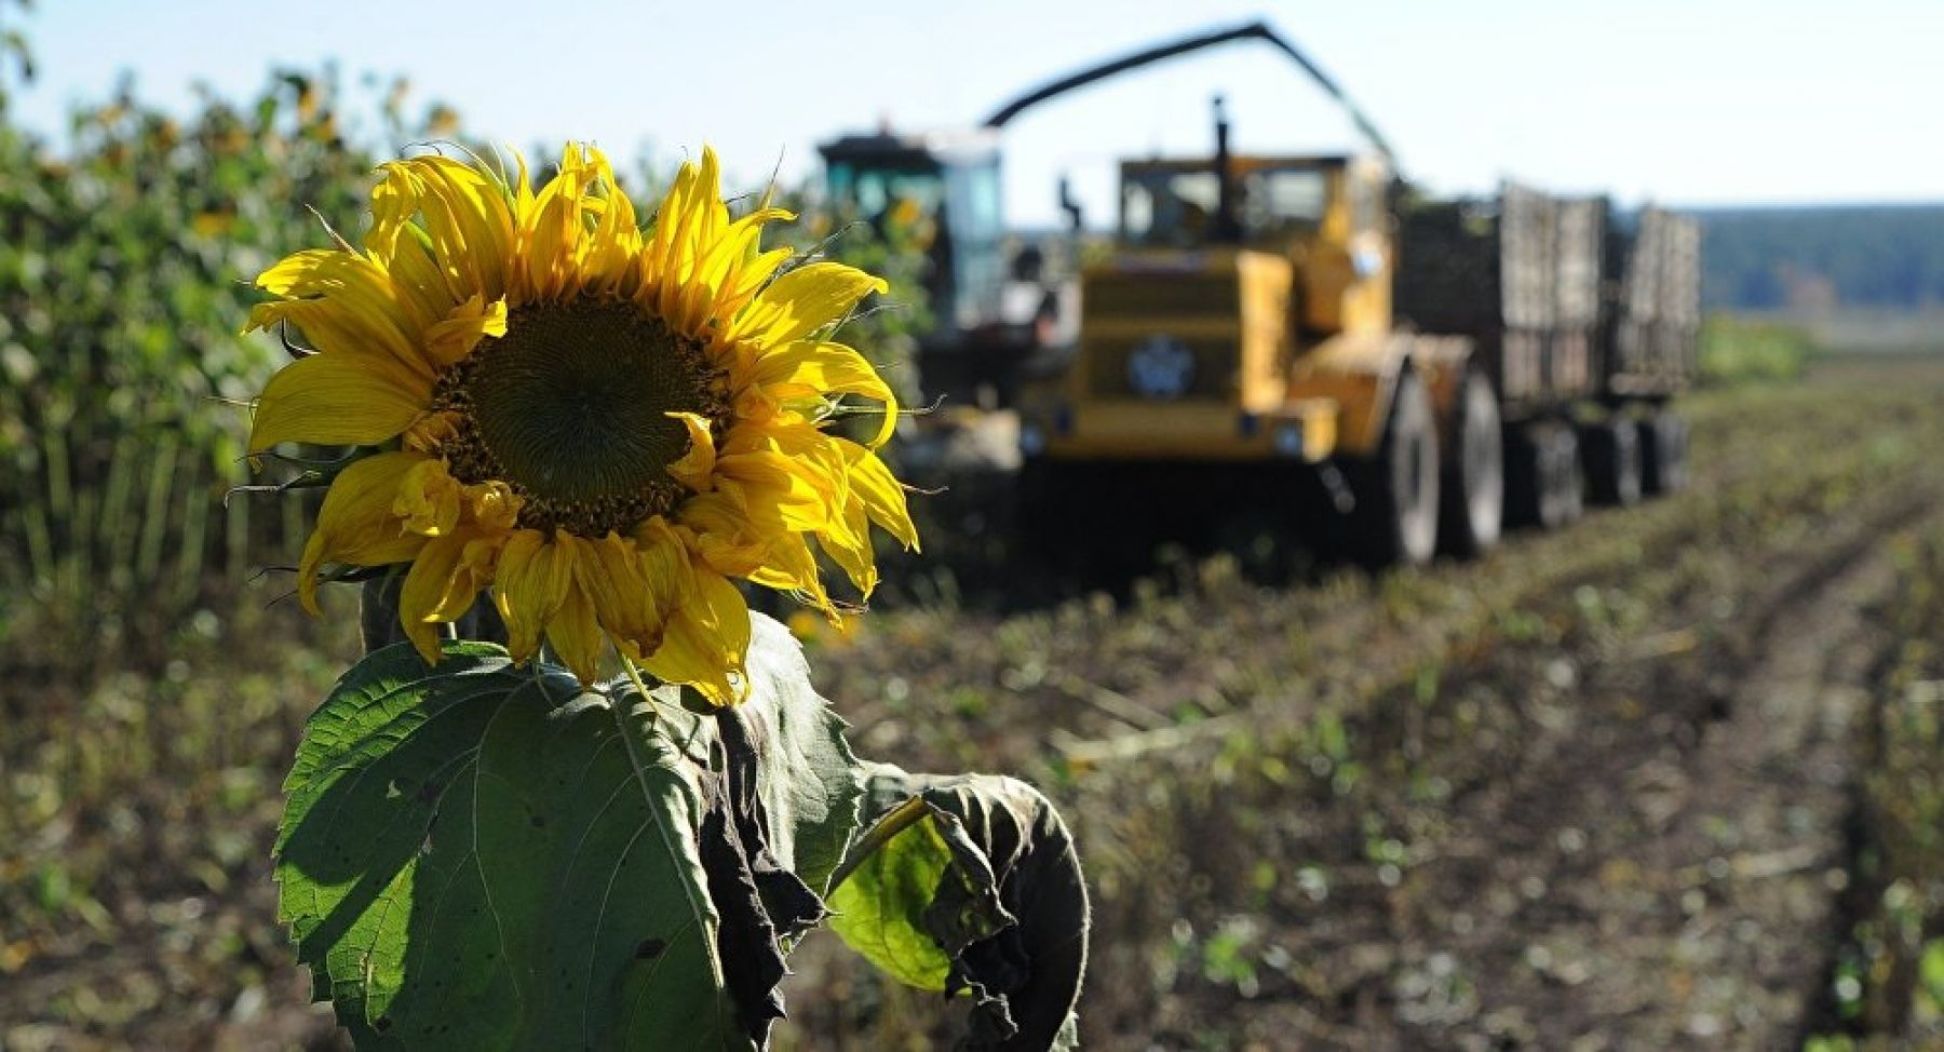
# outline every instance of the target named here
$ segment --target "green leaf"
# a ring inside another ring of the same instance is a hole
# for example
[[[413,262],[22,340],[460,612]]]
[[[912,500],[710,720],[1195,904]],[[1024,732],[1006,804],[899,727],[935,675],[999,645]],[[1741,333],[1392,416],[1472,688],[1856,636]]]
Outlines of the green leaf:
[[[747,1049],[757,1046],[730,993],[718,947],[719,921],[698,847],[712,735],[706,722],[671,703],[617,691],[586,693],[558,669],[515,669],[496,646],[455,642],[431,670],[405,645],[380,650],[352,669],[311,719],[286,788],[289,798],[275,853],[281,913],[297,937],[298,953],[361,1047]]]
[[[753,634],[747,662],[752,698],[734,711],[743,721],[757,755],[757,790],[767,815],[770,848],[777,860],[819,893],[827,890],[829,878],[838,866],[857,827],[864,789],[859,765],[844,737],[845,724],[814,690],[801,646],[783,625],[761,614],[752,616]]]
[[[979,1049],[1036,1049],[1077,1047],[1076,1005],[1085,965],[1089,905],[1072,837],[1052,806],[1037,790],[1015,779],[985,775],[944,777],[910,774],[892,765],[868,764],[867,811],[877,816],[852,848],[834,880],[831,926],[845,942],[895,978],[917,987],[947,993],[970,991],[975,1006],[961,1047]]]

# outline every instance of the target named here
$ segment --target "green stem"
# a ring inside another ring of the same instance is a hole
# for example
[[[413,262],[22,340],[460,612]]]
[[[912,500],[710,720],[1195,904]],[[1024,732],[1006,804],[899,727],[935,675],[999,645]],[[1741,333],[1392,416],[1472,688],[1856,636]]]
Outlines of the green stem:
[[[829,880],[827,898],[870,856],[899,834],[928,815],[931,810],[921,796],[913,796],[882,816],[856,843]]]

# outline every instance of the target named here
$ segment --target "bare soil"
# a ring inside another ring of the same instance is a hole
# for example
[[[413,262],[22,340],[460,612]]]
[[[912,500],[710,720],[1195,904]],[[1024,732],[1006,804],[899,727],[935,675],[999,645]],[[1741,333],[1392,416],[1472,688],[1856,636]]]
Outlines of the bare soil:
[[[1182,557],[1114,591],[1067,596],[1024,580],[1005,536],[1004,477],[964,477],[934,503],[927,558],[889,574],[897,590],[853,638],[810,641],[818,684],[853,724],[857,751],[919,770],[1003,770],[1028,777],[1055,798],[1077,832],[1095,902],[1094,954],[1081,1014],[1085,1044],[1112,1049],[1486,1049],[1781,1048],[1847,1026],[1828,990],[1857,918],[1850,890],[1871,881],[1861,784],[1871,761],[1864,731],[1909,630],[1884,611],[1907,584],[1909,539],[1944,535],[1944,360],[1832,365],[1801,385],[1713,392],[1690,399],[1696,477],[1689,491],[1547,534],[1520,533],[1487,559],[1380,576],[1326,567],[1276,587],[1251,580],[1231,557]],[[7,696],[0,746],[0,1049],[335,1047],[327,1010],[312,1006],[277,926],[267,863],[282,776],[302,717],[349,654],[349,639],[329,636],[272,661],[241,662],[228,621],[184,669],[110,676],[41,710]],[[796,955],[781,1048],[882,1049],[949,1045],[959,1009],[887,984],[821,933]]]

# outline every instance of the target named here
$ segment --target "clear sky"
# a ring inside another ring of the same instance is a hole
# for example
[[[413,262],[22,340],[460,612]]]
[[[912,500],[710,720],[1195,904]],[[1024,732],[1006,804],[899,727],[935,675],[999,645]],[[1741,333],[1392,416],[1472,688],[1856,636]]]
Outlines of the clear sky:
[[[194,80],[239,97],[259,87],[273,65],[337,63],[348,76],[406,74],[420,99],[453,103],[473,133],[517,145],[585,137],[623,154],[646,148],[671,158],[708,140],[745,181],[760,181],[781,155],[786,176],[815,171],[817,140],[887,120],[907,130],[967,126],[1019,91],[1079,65],[1201,27],[1266,16],[1347,87],[1394,143],[1406,174],[1438,191],[1479,191],[1510,175],[1545,187],[1689,204],[1944,200],[1944,0],[1648,0],[1602,5],[1565,0],[1341,0],[1335,3],[1208,0],[1054,0],[669,3],[621,0],[492,4],[486,0],[336,0],[332,4],[227,0],[41,0],[25,20],[42,76],[15,104],[21,119],[54,130],[70,102],[104,97],[121,70],[132,70],[144,97],[186,108]],[[1155,152],[1203,153],[1211,148],[1208,97],[1227,94],[1241,149],[1288,151],[1353,145],[1349,127],[1281,57],[1259,44],[1237,45],[1107,83],[1019,118],[1005,136],[1007,210],[1015,223],[1052,223],[1057,176],[1070,172],[1093,219],[1109,218],[1114,157]]]

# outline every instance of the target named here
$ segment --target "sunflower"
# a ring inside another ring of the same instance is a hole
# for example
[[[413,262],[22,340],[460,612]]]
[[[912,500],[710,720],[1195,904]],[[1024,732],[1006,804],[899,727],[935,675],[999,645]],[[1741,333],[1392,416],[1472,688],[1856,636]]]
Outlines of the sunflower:
[[[841,616],[819,574],[820,552],[867,598],[877,581],[870,532],[873,522],[911,549],[918,545],[901,486],[875,452],[894,430],[897,401],[871,364],[829,333],[881,280],[838,262],[793,263],[792,251],[759,247],[764,224],[795,218],[765,201],[733,220],[721,196],[716,154],[683,166],[647,230],[599,151],[570,145],[552,179],[534,191],[523,164],[511,185],[481,163],[425,155],[382,166],[364,246],[300,251],[261,274],[256,285],[277,298],[253,308],[246,332],[287,323],[316,349],[275,373],[255,406],[251,454],[288,442],[357,446],[364,453],[333,479],[299,566],[299,597],[314,614],[322,569],[407,564],[399,607],[405,633],[428,661],[438,661],[441,631],[489,590],[516,660],[531,659],[543,641],[584,683],[594,680],[606,646],[665,682],[691,684],[717,705],[740,700],[751,617],[735,579],[790,592],[833,617]],[[861,444],[826,431],[850,394],[882,404],[882,424]]]

